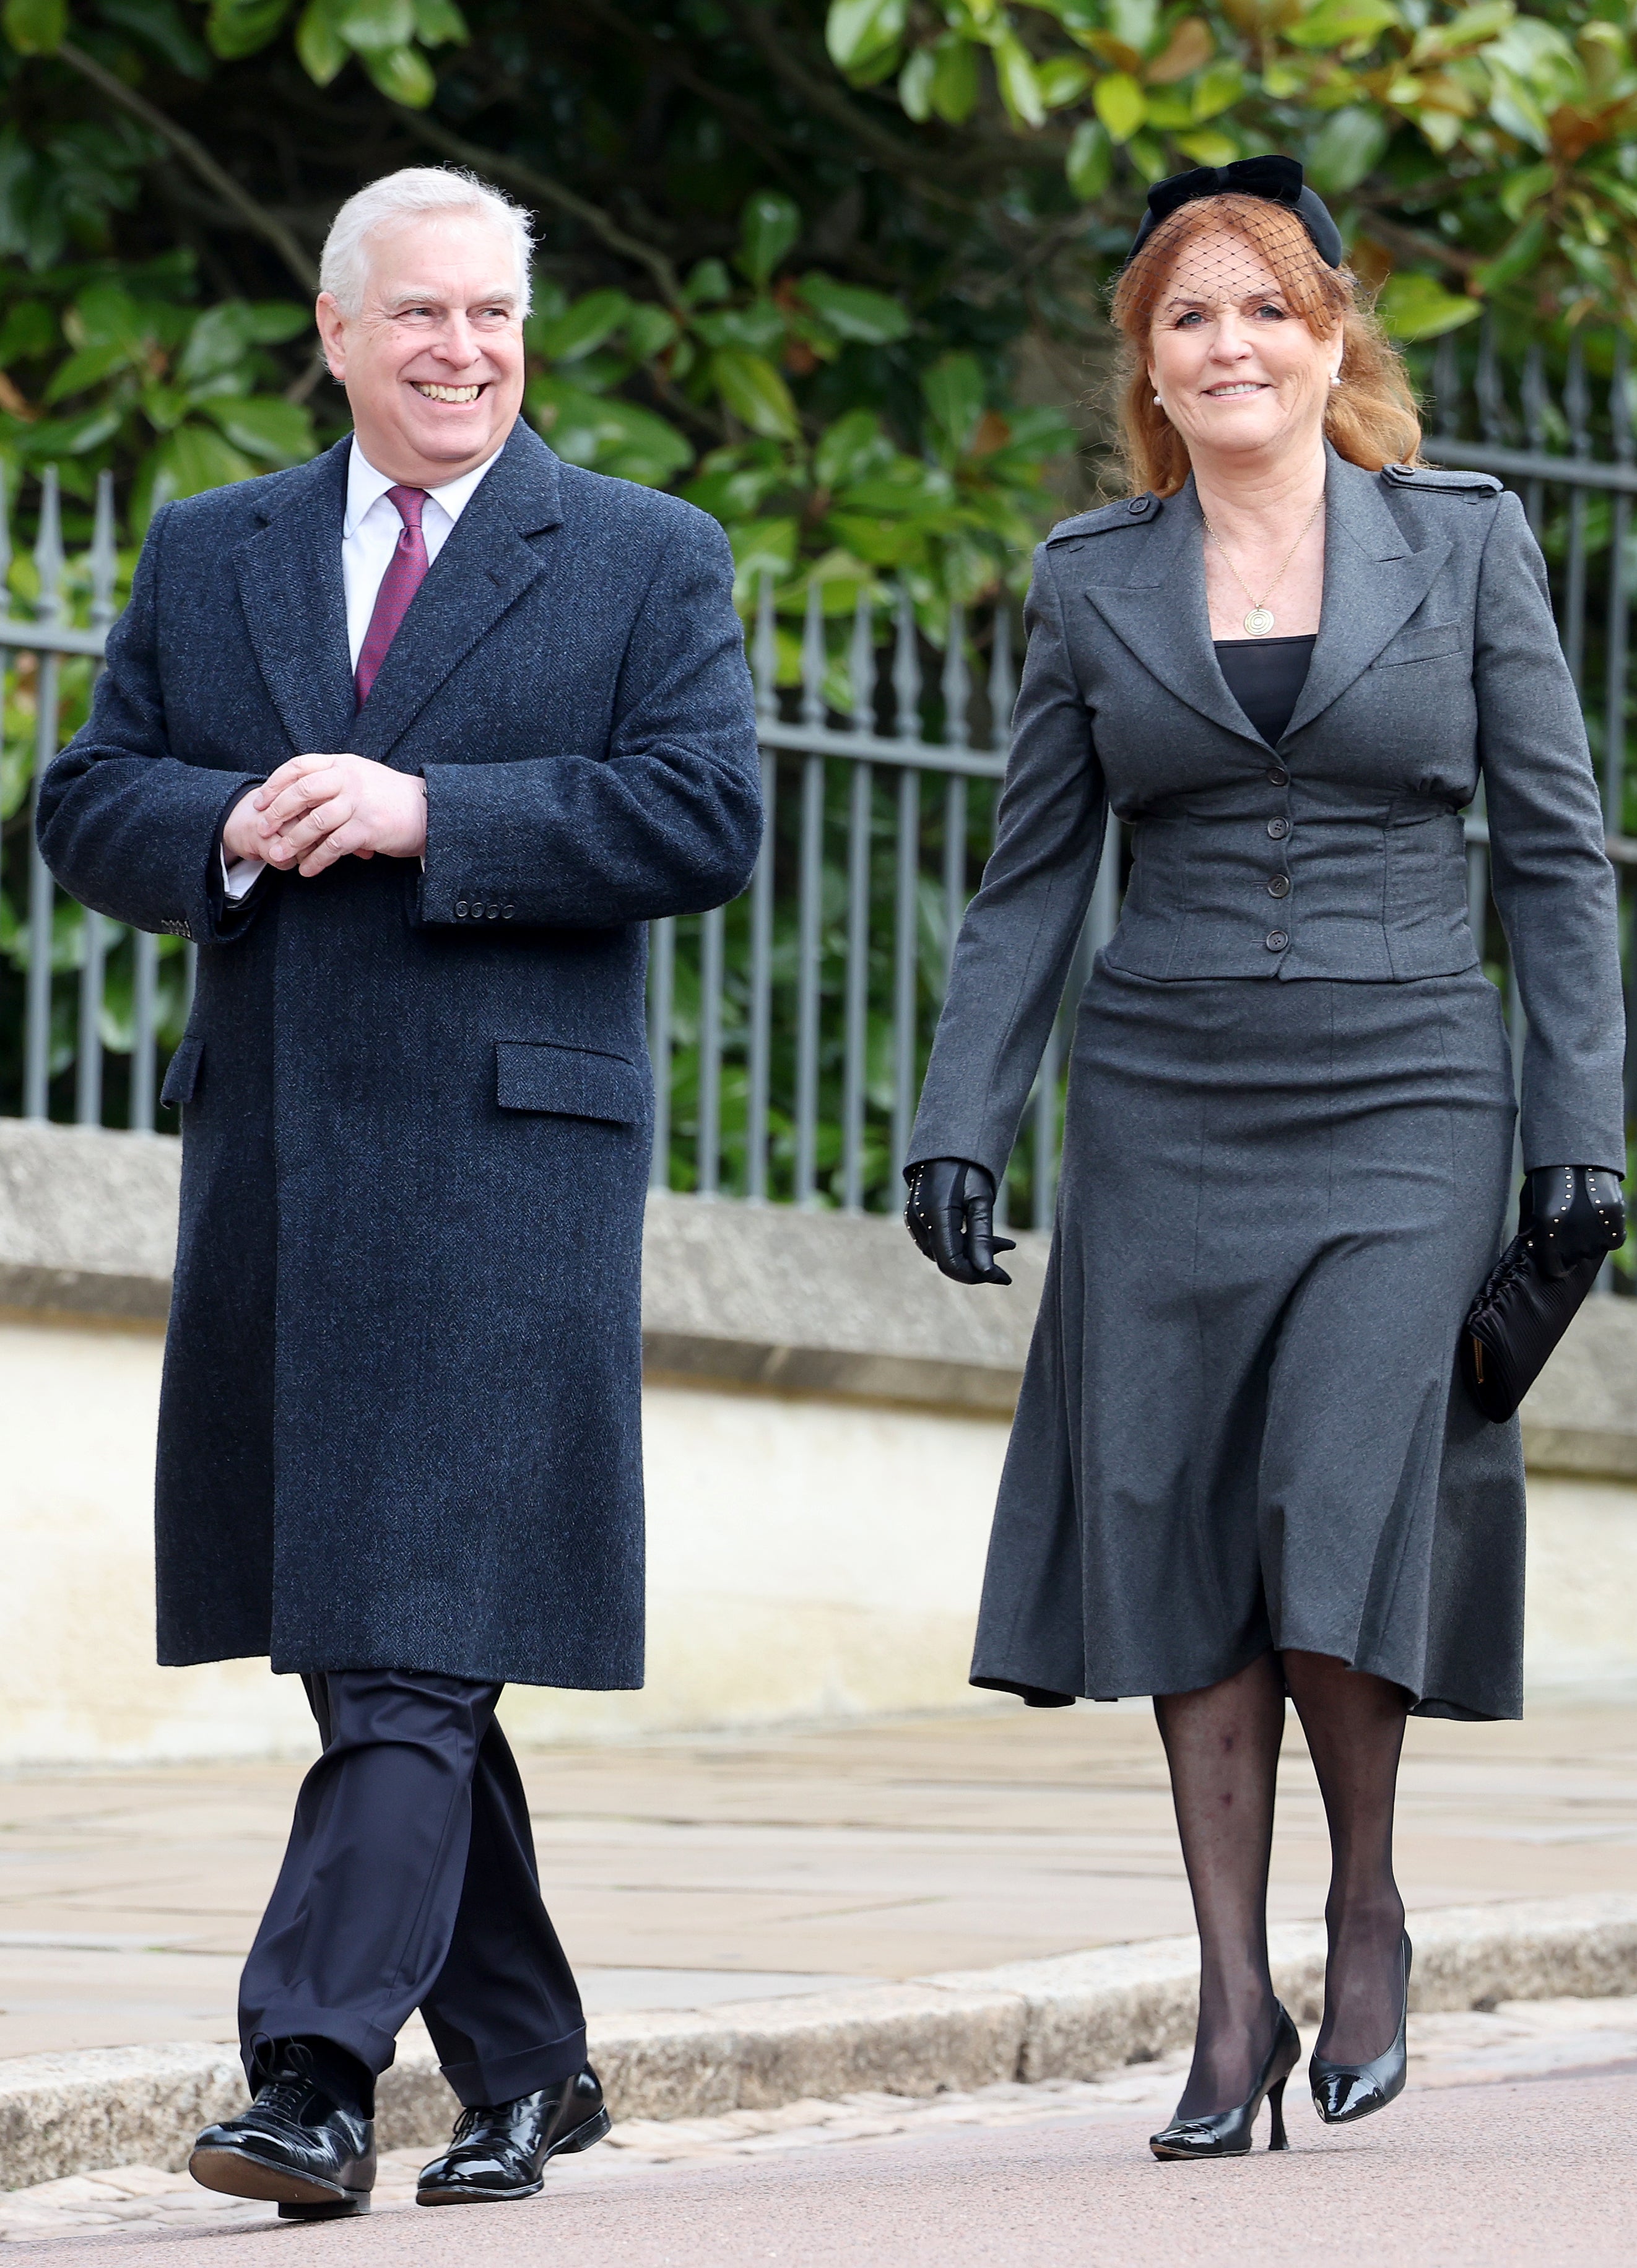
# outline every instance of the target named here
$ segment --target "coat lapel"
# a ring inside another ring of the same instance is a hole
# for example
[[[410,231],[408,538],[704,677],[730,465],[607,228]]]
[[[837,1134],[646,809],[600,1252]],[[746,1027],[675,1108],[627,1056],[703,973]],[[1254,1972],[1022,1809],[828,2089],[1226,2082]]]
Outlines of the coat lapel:
[[[1354,682],[1425,599],[1452,548],[1445,539],[1416,552],[1382,497],[1378,476],[1346,461],[1331,448],[1326,492],[1325,571],[1320,626],[1306,681],[1287,729],[1286,740],[1314,720]]]
[[[1203,556],[1203,522],[1191,475],[1182,490],[1162,504],[1158,519],[1149,521],[1137,577],[1117,585],[1088,585],[1085,594],[1126,646],[1159,682],[1206,718],[1260,747],[1264,745],[1229,689],[1215,658],[1211,635]]]
[[[258,665],[295,754],[350,747],[355,698],[348,651],[341,555],[350,440],[345,440],[269,488],[264,526],[233,555],[232,566]]]
[[[562,523],[560,468],[557,457],[520,421],[495,464],[476,488],[413,601],[350,731],[350,746],[358,754],[386,762],[391,750],[453,670],[544,570],[544,562],[526,539]]]

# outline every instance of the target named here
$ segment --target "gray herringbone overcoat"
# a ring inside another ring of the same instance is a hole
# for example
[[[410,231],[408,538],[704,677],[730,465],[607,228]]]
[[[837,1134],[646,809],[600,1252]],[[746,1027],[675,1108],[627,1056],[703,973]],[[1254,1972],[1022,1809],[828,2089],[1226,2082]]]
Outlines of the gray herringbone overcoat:
[[[48,771],[41,797],[41,846],[64,886],[114,920],[198,941],[196,1000],[164,1092],[184,1123],[181,1225],[159,1425],[158,1509],[159,1659],[174,1663],[268,1653],[279,1671],[387,1666],[576,1688],[641,1683],[640,1239],[653,1116],[643,1005],[646,920],[717,906],[744,887],[760,838],[759,782],[751,695],[721,530],[683,502],[564,465],[521,424],[468,504],[417,597],[361,710],[350,670],[340,564],[349,441],[306,466],[168,505],[155,516],[87,725]],[[236,798],[294,753],[340,748],[425,776],[429,814],[424,861],[345,858],[317,879],[267,873],[240,913],[223,903],[218,843]]]
[[[1544,565],[1517,501],[1481,474],[1363,470],[1330,457],[1323,613],[1304,687],[1277,743],[1265,742],[1232,695],[1212,645],[1197,496],[1139,497],[1062,525],[1040,553],[1029,602],[1030,639],[994,851],[961,934],[910,1152],[1005,1167],[1088,902],[1110,804],[1132,826],[1135,857],[1120,924],[1078,1004],[1052,1256],[999,1494],[973,1666],[974,1681],[1043,1703],[1202,1689],[1274,1648],[1323,1653],[1397,1684],[1427,1713],[1506,1717],[1520,1707],[1524,1497],[1518,1430],[1479,1417],[1455,1373],[1460,1323],[1505,1234],[1515,1111],[1506,1022],[1471,926],[1462,811],[1485,785],[1494,895],[1530,1020],[1521,1101],[1523,1163],[1623,1166],[1621,982],[1613,880],[1583,726],[1547,600]]]

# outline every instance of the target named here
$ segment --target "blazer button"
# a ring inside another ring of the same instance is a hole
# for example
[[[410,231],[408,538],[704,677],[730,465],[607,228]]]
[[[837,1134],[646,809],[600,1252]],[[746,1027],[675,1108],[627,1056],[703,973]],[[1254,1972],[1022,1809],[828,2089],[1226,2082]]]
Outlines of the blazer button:
[[[456,902],[454,910],[456,917],[462,918],[467,917],[468,912],[468,904],[464,899]]]
[[[501,918],[509,919],[513,917],[514,908],[508,904],[501,908]]]
[[[1277,929],[1269,932],[1265,940],[1265,947],[1272,952],[1281,952],[1287,948],[1289,941],[1287,932]]]
[[[1268,770],[1266,777],[1271,784],[1281,787],[1289,784],[1289,776],[1287,770],[1281,767],[1276,765]]]
[[[487,917],[491,919],[498,917],[499,908],[492,903],[487,907],[486,911]]]
[[[1289,821],[1281,817],[1276,817],[1267,821],[1266,831],[1270,838],[1276,841],[1283,840],[1290,832]]]
[[[1289,876],[1283,874],[1277,874],[1269,880],[1266,887],[1270,895],[1277,899],[1281,899],[1288,894],[1291,886]]]

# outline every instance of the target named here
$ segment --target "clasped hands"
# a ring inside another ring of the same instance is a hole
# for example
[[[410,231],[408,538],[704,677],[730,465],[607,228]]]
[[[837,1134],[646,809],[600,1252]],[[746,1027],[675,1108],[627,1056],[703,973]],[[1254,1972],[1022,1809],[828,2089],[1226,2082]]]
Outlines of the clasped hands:
[[[424,778],[352,754],[306,754],[291,758],[235,805],[223,829],[222,848],[227,860],[255,859],[283,871],[296,869],[303,877],[315,876],[343,856],[417,858],[424,853],[426,837],[426,796]]]

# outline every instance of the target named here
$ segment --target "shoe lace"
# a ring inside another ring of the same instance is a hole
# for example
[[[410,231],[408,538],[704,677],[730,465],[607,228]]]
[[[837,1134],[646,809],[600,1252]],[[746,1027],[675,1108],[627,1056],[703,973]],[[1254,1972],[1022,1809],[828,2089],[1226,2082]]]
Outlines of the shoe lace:
[[[452,2146],[466,2140],[476,2129],[482,2121],[490,2115],[489,2106],[469,2106],[463,2109],[457,2120],[452,2134]]]
[[[317,2083],[313,2059],[310,2049],[293,2041],[282,2045],[277,2063],[268,2069],[255,2089],[255,2106],[259,2111],[272,2113],[298,2122]]]

